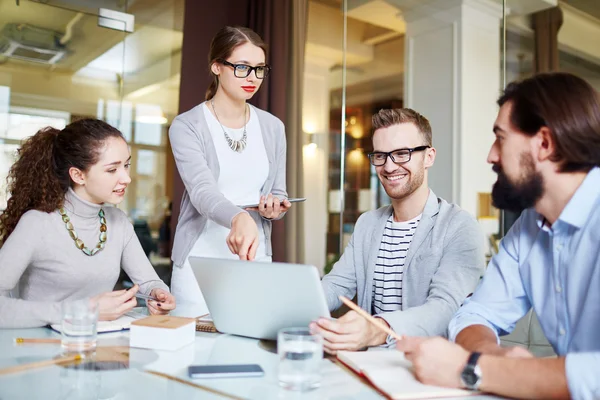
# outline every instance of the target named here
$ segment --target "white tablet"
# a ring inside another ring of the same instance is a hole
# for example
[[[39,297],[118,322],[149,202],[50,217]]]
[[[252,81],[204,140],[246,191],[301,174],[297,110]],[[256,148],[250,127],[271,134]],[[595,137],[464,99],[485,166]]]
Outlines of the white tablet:
[[[290,203],[303,202],[307,199],[305,198],[288,198],[288,200]],[[243,208],[254,208],[259,206],[258,202],[254,204],[246,205],[238,205],[238,207]]]

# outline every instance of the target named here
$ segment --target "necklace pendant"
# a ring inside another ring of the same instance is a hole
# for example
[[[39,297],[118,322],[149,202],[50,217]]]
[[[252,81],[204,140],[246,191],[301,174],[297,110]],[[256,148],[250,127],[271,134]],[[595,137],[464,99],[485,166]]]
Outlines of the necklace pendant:
[[[234,140],[226,133],[225,129],[221,123],[214,105],[214,99],[211,99],[210,101],[217,121],[221,127],[224,134],[225,139],[228,145],[232,151],[240,153],[245,149],[246,145],[247,136],[246,127],[248,122],[246,118],[247,114],[247,108],[245,105],[244,112],[244,126],[243,135],[240,140]]]

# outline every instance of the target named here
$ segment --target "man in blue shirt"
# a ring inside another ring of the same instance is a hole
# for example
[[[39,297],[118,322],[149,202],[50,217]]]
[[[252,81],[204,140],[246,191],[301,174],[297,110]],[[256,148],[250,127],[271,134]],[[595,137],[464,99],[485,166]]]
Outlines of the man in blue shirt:
[[[556,398],[599,399],[600,394],[600,167],[600,101],[597,92],[584,80],[566,73],[540,74],[508,86],[498,102],[501,107],[494,128],[496,139],[487,158],[499,176],[492,193],[495,206],[509,210],[526,209],[502,241],[498,253],[491,261],[481,283],[473,295],[458,311],[449,325],[449,337],[455,344],[440,338],[406,338],[396,345],[414,364],[416,377],[425,383],[453,387],[464,387],[516,398]],[[513,331],[515,323],[533,307],[538,316],[542,329],[559,357],[553,358],[536,358],[523,348],[500,348],[498,337]]]

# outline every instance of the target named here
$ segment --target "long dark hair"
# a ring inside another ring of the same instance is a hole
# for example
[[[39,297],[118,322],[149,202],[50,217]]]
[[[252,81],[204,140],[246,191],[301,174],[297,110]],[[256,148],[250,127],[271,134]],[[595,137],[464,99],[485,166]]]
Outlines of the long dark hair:
[[[22,215],[26,212],[33,209],[46,212],[51,212],[62,206],[66,192],[73,184],[68,171],[72,166],[85,172],[98,161],[103,144],[108,138],[113,137],[124,139],[120,131],[105,122],[94,119],[82,119],[67,125],[62,131],[49,127],[40,130],[33,136],[27,139],[18,150],[18,158],[9,171],[7,179],[7,190],[9,197],[6,210],[0,215],[0,242],[4,242],[13,231]]]
[[[208,62],[209,70],[213,78],[211,83],[205,94],[205,100],[209,100],[213,98],[216,93],[219,83],[218,76],[213,73],[211,69],[212,64],[221,60],[225,60],[230,57],[235,48],[248,42],[262,49],[266,58],[267,52],[267,46],[259,35],[255,32],[247,27],[235,26],[225,26],[219,30],[212,40],[208,57]]]
[[[561,172],[588,171],[595,166],[600,166],[600,99],[598,93],[591,85],[584,80],[572,74],[566,73],[546,73],[536,75],[517,83],[509,84],[497,103],[501,106],[509,101],[512,106],[510,119],[513,126],[526,135],[533,136],[544,126],[550,130],[556,148],[551,160],[559,163]]]

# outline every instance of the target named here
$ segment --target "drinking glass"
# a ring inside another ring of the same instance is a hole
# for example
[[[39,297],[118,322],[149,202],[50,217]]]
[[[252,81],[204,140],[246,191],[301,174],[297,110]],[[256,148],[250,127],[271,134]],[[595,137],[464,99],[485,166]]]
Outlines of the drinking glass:
[[[97,336],[98,308],[97,302],[87,299],[83,300],[65,301],[62,305],[62,317],[61,330],[62,336],[61,343],[63,351],[70,353],[73,352],[86,352],[96,350]]]
[[[279,359],[279,385],[287,389],[302,391],[313,389],[320,385],[320,369],[323,358],[323,344],[321,335],[312,335],[308,328],[286,328],[279,331],[277,344]]]

